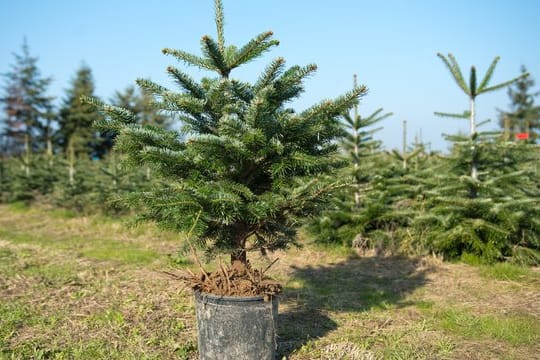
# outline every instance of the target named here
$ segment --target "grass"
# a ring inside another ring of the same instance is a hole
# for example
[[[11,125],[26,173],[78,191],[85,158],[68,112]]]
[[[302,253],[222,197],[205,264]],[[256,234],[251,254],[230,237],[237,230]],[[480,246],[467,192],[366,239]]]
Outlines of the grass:
[[[471,339],[489,339],[500,340],[515,346],[520,345],[532,345],[540,343],[540,322],[528,316],[498,316],[490,315],[478,316],[464,309],[451,308],[442,310],[435,315],[437,321],[441,328],[458,335]]]
[[[152,226],[128,228],[116,219],[97,217],[81,217],[69,212],[31,208],[19,204],[0,207],[0,350],[0,359],[197,359],[196,328],[192,298],[178,282],[161,271],[177,271],[194,265],[190,256],[176,254],[180,244],[177,235],[159,231]],[[449,264],[432,259],[413,259],[401,257],[361,257],[348,248],[313,246],[304,238],[305,247],[274,255],[280,259],[269,271],[286,286],[280,302],[278,354],[289,359],[533,359],[539,353],[540,333],[540,278],[537,270],[506,264],[487,265]],[[255,256],[251,259],[255,266],[265,267],[270,260]]]
[[[486,265],[480,266],[480,275],[488,279],[502,280],[522,282],[535,281],[533,280],[538,279],[538,275],[534,271],[527,267],[509,263],[497,263],[495,264],[486,266]]]

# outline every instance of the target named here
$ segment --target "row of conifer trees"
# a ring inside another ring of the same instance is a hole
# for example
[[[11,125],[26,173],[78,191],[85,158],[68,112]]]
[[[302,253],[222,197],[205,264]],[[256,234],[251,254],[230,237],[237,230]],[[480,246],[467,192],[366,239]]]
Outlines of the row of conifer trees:
[[[496,58],[481,81],[477,84],[475,68],[471,69],[470,80],[467,84],[453,56],[439,55],[454,79],[470,100],[471,108],[462,114],[440,114],[469,120],[471,130],[469,134],[446,135],[447,140],[452,144],[449,154],[430,153],[419,141],[398,151],[386,152],[375,138],[377,123],[391,115],[380,109],[365,117],[360,115],[357,107],[342,116],[344,130],[339,158],[348,165],[339,169],[329,178],[329,182],[339,179],[348,186],[339,186],[332,194],[332,199],[318,217],[305,219],[306,228],[318,242],[409,254],[437,254],[449,258],[472,256],[487,262],[506,260],[530,264],[540,264],[540,151],[533,138],[528,141],[516,140],[507,127],[500,131],[484,131],[475,118],[474,100],[478,95],[514,84],[523,84],[527,76],[525,72],[518,78],[493,86],[489,83],[497,62]],[[125,168],[125,155],[116,154],[112,149],[113,131],[98,132],[91,124],[103,122],[103,114],[98,112],[88,103],[81,103],[79,98],[94,96],[89,67],[83,67],[78,71],[59,111],[55,115],[49,98],[42,96],[22,99],[15,96],[25,89],[16,89],[16,84],[30,84],[27,94],[43,92],[49,80],[40,78],[34,61],[24,46],[5,88],[4,107],[5,112],[3,149],[0,164],[0,202],[36,201],[83,212],[127,213],[129,209],[124,199],[134,192],[143,193],[146,188],[155,194],[170,186],[153,174],[165,171],[158,167],[168,165],[156,160],[156,167]],[[131,88],[116,94],[111,104],[129,111],[129,120],[143,133],[149,124],[165,129],[170,119],[154,110],[150,92],[164,94],[162,89],[149,81],[139,80],[139,85],[149,91],[138,94]],[[160,152],[152,155],[161,160],[174,155]],[[172,75],[187,83],[182,74],[171,68]],[[527,113],[532,129],[538,120]],[[160,134],[149,129],[149,139]],[[287,93],[287,88],[277,89]]]

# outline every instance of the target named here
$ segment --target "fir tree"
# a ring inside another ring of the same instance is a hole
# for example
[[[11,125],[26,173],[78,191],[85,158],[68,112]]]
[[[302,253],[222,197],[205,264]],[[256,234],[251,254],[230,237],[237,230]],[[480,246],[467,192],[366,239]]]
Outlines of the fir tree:
[[[324,101],[298,113],[286,105],[304,91],[302,81],[316,71],[316,65],[286,67],[283,58],[273,60],[254,83],[243,82],[232,77],[234,69],[254,60],[278,44],[271,32],[263,32],[241,47],[225,44],[222,6],[220,0],[215,0],[217,40],[205,34],[201,40],[202,56],[168,48],[163,49],[164,54],[173,56],[182,63],[210,71],[215,75],[198,81],[180,69],[171,66],[166,69],[181,90],[175,92],[144,78],[137,81],[140,86],[154,94],[158,109],[175,115],[184,125],[182,134],[147,125],[134,124],[134,114],[128,110],[104,104],[94,99],[86,100],[99,106],[109,119],[98,123],[101,129],[118,132],[116,147],[128,155],[127,161],[134,166],[150,165],[166,182],[165,188],[136,194],[134,199],[143,203],[145,209],[140,219],[153,220],[165,227],[187,232],[196,221],[195,231],[208,253],[225,252],[231,254],[231,261],[247,262],[246,252],[254,250],[267,251],[284,248],[296,243],[296,230],[301,218],[318,211],[320,204],[333,189],[343,185],[338,181],[329,184],[320,180],[320,176],[331,172],[343,164],[335,156],[338,146],[335,139],[342,134],[339,117],[355,104],[366,91],[364,87],[357,87],[337,99]]]
[[[535,82],[531,76],[521,78],[508,88],[508,95],[511,101],[510,107],[510,111],[501,113],[499,123],[501,127],[505,129],[505,136],[509,139],[514,137],[518,133],[525,133],[529,135],[529,141],[536,142],[540,135],[540,106],[535,105],[535,99],[540,93],[540,92],[532,92]],[[528,74],[526,67],[522,65],[521,70],[522,74]]]
[[[392,150],[392,154],[395,158],[401,162],[404,170],[407,170],[408,165],[410,160],[412,160],[424,152],[424,148],[423,144],[419,143],[415,143],[413,148],[410,152],[407,145],[407,121],[404,119],[403,124],[402,134],[403,132],[402,151],[400,152],[395,149]]]
[[[471,176],[474,180],[478,178],[478,167],[476,159],[477,153],[476,146],[477,130],[476,117],[475,100],[478,95],[498,90],[509,86],[522,78],[524,78],[529,75],[525,73],[520,76],[508,81],[497,84],[498,85],[489,86],[493,74],[500,57],[495,57],[488,69],[481,82],[478,84],[475,65],[471,67],[468,85],[466,82],[460,68],[454,56],[449,53],[447,58],[443,54],[439,53],[437,55],[443,62],[451,74],[454,80],[457,84],[469,98],[470,102],[470,109],[468,113],[469,117],[471,146],[472,154],[470,163],[471,165]]]
[[[317,242],[328,243],[339,243],[346,246],[350,246],[356,237],[363,235],[366,223],[365,210],[369,206],[367,193],[371,190],[373,179],[380,173],[382,166],[381,160],[380,141],[374,139],[373,135],[382,128],[373,126],[393,113],[383,113],[383,109],[379,108],[368,116],[364,117],[359,114],[357,104],[352,113],[346,113],[343,117],[346,134],[340,144],[344,152],[343,156],[348,165],[336,175],[341,178],[352,178],[351,186],[337,191],[333,194],[333,198],[327,209],[318,217],[311,220],[308,224],[308,229]],[[356,87],[356,75],[354,75],[354,84]]]
[[[344,118],[348,131],[342,143],[342,148],[348,153],[352,163],[356,190],[354,196],[355,205],[359,208],[360,202],[360,194],[362,190],[362,185],[368,182],[366,178],[367,174],[359,168],[364,159],[373,155],[380,146],[380,142],[373,140],[372,135],[382,128],[370,128],[373,125],[394,114],[392,113],[381,114],[383,110],[382,108],[378,109],[368,116],[364,118],[359,115],[357,105],[355,105],[353,117],[349,114],[345,114]],[[354,85],[356,88],[357,80],[356,75],[354,75]]]
[[[133,86],[129,86],[123,91],[116,91],[114,95],[110,100],[110,104],[117,107],[123,108],[132,112],[135,116],[134,122],[143,125],[151,125],[164,128],[170,127],[172,122],[171,118],[165,114],[158,111],[153,105],[154,98],[151,94]]]
[[[82,155],[88,157],[93,156],[97,156],[100,151],[100,147],[99,140],[96,136],[96,132],[92,127],[93,123],[101,119],[101,114],[91,105],[81,102],[81,97],[86,96],[94,96],[95,88],[91,70],[88,66],[84,65],[77,71],[75,78],[71,81],[71,86],[66,92],[66,96],[63,101],[63,105],[60,111],[58,141],[68,159],[69,171],[68,175],[70,184],[74,184],[74,178],[76,158]]]
[[[3,134],[7,137],[8,145],[11,154],[23,155],[26,176],[30,176],[30,167],[31,155],[34,150],[45,150],[50,157],[53,153],[51,137],[52,133],[52,123],[55,116],[53,112],[52,98],[46,94],[52,78],[43,78],[37,65],[38,58],[31,56],[26,39],[22,46],[22,54],[14,54],[15,62],[8,73],[4,75],[6,80],[4,87],[4,93],[1,99],[4,105],[5,112]]]

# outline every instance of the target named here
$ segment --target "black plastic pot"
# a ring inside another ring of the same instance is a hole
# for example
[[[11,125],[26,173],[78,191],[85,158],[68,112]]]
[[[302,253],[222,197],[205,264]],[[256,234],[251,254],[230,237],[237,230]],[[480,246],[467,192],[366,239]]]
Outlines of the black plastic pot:
[[[198,328],[198,346],[201,360],[253,359],[262,360],[274,360],[276,348],[276,336],[278,309],[278,297],[273,297],[271,301],[264,301],[263,296],[251,297],[237,297],[219,296],[195,292],[196,314]]]

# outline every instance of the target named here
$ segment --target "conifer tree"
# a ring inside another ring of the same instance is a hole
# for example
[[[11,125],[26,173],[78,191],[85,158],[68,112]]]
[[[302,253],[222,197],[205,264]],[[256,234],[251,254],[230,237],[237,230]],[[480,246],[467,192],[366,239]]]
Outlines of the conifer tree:
[[[414,219],[411,230],[413,241],[422,242],[415,247],[423,247],[430,252],[441,254],[448,258],[458,258],[467,254],[472,254],[487,262],[509,260],[526,263],[538,263],[540,259],[540,210],[540,193],[535,182],[533,163],[538,156],[538,149],[533,145],[504,141],[499,134],[478,132],[480,152],[477,160],[479,176],[475,181],[468,174],[470,169],[468,161],[464,160],[471,152],[467,136],[459,135],[446,136],[454,145],[451,153],[423,179],[423,192],[425,196],[422,212]]]
[[[308,229],[316,241],[324,243],[339,243],[346,246],[350,246],[357,235],[362,234],[366,223],[365,211],[369,206],[368,202],[369,198],[367,193],[371,191],[373,179],[381,172],[382,164],[380,148],[381,142],[373,138],[374,134],[383,127],[374,127],[374,125],[392,115],[392,113],[383,113],[383,109],[379,108],[368,116],[364,117],[359,114],[356,104],[352,113],[345,113],[343,117],[346,134],[340,144],[344,152],[343,157],[348,166],[340,171],[337,176],[343,178],[352,178],[351,186],[335,192],[332,200],[327,209],[318,217],[311,220],[308,224]],[[356,74],[353,81],[356,87]]]
[[[457,84],[469,98],[470,102],[469,118],[471,147],[471,177],[476,180],[478,177],[478,167],[476,159],[477,154],[476,145],[477,130],[475,102],[477,96],[481,94],[498,90],[509,86],[522,78],[528,76],[527,72],[511,80],[503,82],[493,86],[489,86],[492,77],[496,66],[500,58],[495,57],[488,69],[481,82],[478,85],[475,65],[471,67],[468,85],[466,82],[460,68],[454,56],[449,53],[447,58],[443,54],[439,53],[437,55],[443,62],[451,74],[454,80]]]
[[[540,106],[535,105],[535,99],[540,93],[540,92],[532,93],[535,82],[531,76],[521,78],[508,88],[508,95],[511,101],[509,112],[502,112],[500,116],[499,124],[505,131],[507,139],[514,138],[516,133],[524,133],[528,134],[530,142],[536,142],[540,135]],[[521,70],[522,74],[528,73],[526,68],[522,65]]]
[[[38,58],[30,55],[29,47],[25,38],[21,54],[14,54],[15,61],[10,70],[5,76],[4,94],[1,98],[5,114],[2,132],[7,138],[10,153],[14,154],[23,155],[24,166],[26,176],[30,176],[30,166],[32,151],[37,150],[45,150],[50,157],[53,152],[51,139],[52,131],[52,123],[55,117],[52,104],[53,98],[46,94],[52,78],[43,78],[37,65]]]
[[[144,206],[141,219],[155,221],[165,227],[187,232],[196,222],[195,232],[209,255],[219,252],[229,253],[232,261],[247,262],[246,252],[254,250],[270,251],[296,244],[296,230],[301,218],[318,211],[320,204],[333,189],[342,185],[340,181],[329,183],[321,181],[320,176],[333,171],[343,163],[335,157],[337,149],[336,138],[343,133],[338,118],[354,105],[365,92],[365,87],[358,87],[338,98],[321,102],[300,113],[287,106],[304,91],[303,80],[315,72],[316,65],[286,67],[283,57],[273,60],[253,84],[233,78],[234,69],[254,60],[279,43],[269,31],[261,33],[241,47],[225,44],[223,8],[220,0],[215,0],[217,40],[205,34],[201,39],[202,56],[165,47],[163,53],[174,57],[184,64],[197,67],[215,74],[198,81],[179,68],[170,66],[167,71],[181,90],[173,91],[146,79],[138,79],[138,85],[155,96],[157,109],[171,113],[184,124],[182,133],[134,123],[134,114],[128,110],[104,104],[94,99],[85,99],[100,108],[109,118],[97,123],[101,129],[117,132],[116,147],[127,154],[127,162],[136,166],[151,166],[165,181],[165,187],[134,195],[134,200]]]
[[[355,105],[353,117],[348,113],[344,115],[344,119],[349,131],[342,142],[342,148],[349,154],[353,167],[353,176],[355,179],[355,184],[356,190],[354,196],[355,206],[360,207],[360,194],[362,190],[362,183],[366,183],[366,174],[360,170],[360,165],[363,161],[363,159],[372,156],[375,151],[380,146],[380,142],[373,140],[372,135],[382,128],[371,128],[372,125],[379,122],[388,117],[393,115],[392,113],[380,114],[384,110],[380,108],[365,118],[361,117],[358,112],[358,105]],[[356,87],[358,77],[354,74],[354,86]]]
[[[404,170],[407,170],[408,165],[410,160],[411,160],[418,156],[424,152],[424,148],[423,144],[419,143],[415,143],[415,145],[412,151],[408,151],[407,140],[407,121],[404,119],[403,124],[402,134],[403,132],[402,151],[400,152],[395,149],[392,150],[392,154],[395,158],[401,162]]]
[[[410,240],[414,247],[443,255],[448,258],[456,258],[472,255],[486,262],[502,261],[507,260],[536,265],[540,260],[540,224],[537,220],[540,216],[540,193],[534,177],[534,159],[538,157],[538,147],[529,144],[510,142],[499,131],[476,131],[474,139],[474,147],[471,146],[471,136],[462,134],[446,135],[446,139],[452,143],[452,151],[430,170],[429,175],[423,177],[422,185],[425,199],[410,227]],[[462,114],[435,113],[445,117],[468,119],[470,114],[466,111]],[[472,158],[476,164],[477,178],[469,176]],[[476,124],[477,129],[489,122],[489,120]]]
[[[114,95],[110,100],[110,104],[117,107],[123,108],[132,112],[135,116],[135,123],[143,125],[151,125],[166,128],[171,127],[172,119],[165,114],[158,111],[153,105],[154,98],[151,94],[133,86],[129,86],[123,91],[116,91]]]
[[[66,96],[63,101],[63,105],[60,110],[58,138],[59,143],[67,157],[69,169],[68,171],[69,183],[74,185],[74,179],[76,158],[82,155],[88,157],[93,156],[97,156],[99,151],[99,140],[96,136],[96,131],[92,127],[93,123],[101,119],[101,114],[91,105],[81,102],[81,97],[86,96],[94,96],[95,87],[90,67],[83,65],[77,71],[75,77],[71,82],[71,86],[66,92]]]

